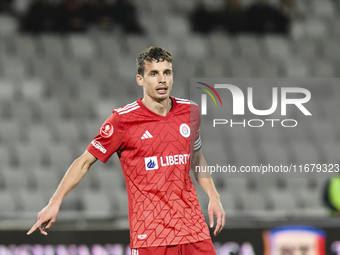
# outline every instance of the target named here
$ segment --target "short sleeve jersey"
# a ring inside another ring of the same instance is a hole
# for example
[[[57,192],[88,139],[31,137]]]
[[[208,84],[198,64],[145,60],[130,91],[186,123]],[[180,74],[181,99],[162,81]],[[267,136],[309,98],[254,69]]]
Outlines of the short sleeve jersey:
[[[117,152],[125,176],[129,206],[130,241],[131,248],[162,246],[197,242],[210,238],[210,234],[199,204],[194,186],[189,174],[191,156],[199,138],[200,115],[198,106],[190,101],[171,97],[172,103],[172,108],[166,116],[159,115],[151,111],[139,100],[120,108],[113,110],[113,114],[104,122],[98,134],[87,148],[88,151],[101,161],[106,162],[113,153]]]

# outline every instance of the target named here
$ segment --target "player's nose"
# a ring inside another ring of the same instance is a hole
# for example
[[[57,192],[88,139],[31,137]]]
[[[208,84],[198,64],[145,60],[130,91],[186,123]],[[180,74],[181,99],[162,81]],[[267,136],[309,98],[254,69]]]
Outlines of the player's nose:
[[[167,81],[166,80],[165,75],[161,74],[159,76],[159,82],[163,83]]]

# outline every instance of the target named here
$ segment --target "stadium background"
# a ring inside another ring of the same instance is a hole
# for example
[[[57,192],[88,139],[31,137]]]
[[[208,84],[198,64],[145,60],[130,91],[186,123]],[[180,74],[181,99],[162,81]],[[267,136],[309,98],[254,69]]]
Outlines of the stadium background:
[[[77,188],[64,199],[58,219],[48,238],[38,236],[26,237],[25,233],[35,221],[37,212],[45,206],[70,163],[83,152],[113,108],[123,105],[142,96],[142,92],[135,82],[135,56],[150,45],[159,45],[173,52],[175,76],[173,95],[188,99],[190,78],[195,77],[213,78],[218,77],[249,78],[267,77],[276,78],[296,77],[303,78],[334,78],[339,76],[340,46],[340,22],[338,1],[326,0],[295,1],[302,18],[292,19],[288,35],[263,35],[241,34],[232,36],[220,29],[204,35],[191,32],[189,16],[198,4],[195,0],[175,1],[135,1],[138,20],[144,30],[143,34],[126,33],[118,27],[106,32],[93,26],[85,32],[60,34],[50,33],[33,34],[20,32],[20,19],[27,11],[31,1],[17,0],[9,3],[9,10],[0,13],[0,214],[0,253],[19,253],[9,244],[77,244],[110,243],[121,243],[128,245],[127,199],[119,161],[115,156],[107,164],[97,163]],[[263,252],[262,231],[286,225],[308,225],[324,229],[327,234],[327,254],[338,254],[334,244],[340,237],[336,231],[340,221],[329,217],[328,210],[323,204],[322,197],[325,178],[315,178],[307,174],[301,178],[288,179],[278,178],[215,178],[227,216],[226,229],[214,241],[221,243],[234,242],[240,245],[249,242],[257,255]],[[313,97],[317,98],[313,106],[315,121],[297,134],[289,134],[275,141],[275,146],[263,145],[264,156],[271,157],[277,155],[295,155],[292,160],[310,162],[323,155],[322,159],[332,163],[339,163],[339,90],[336,85],[325,84],[324,88],[310,87]],[[226,149],[221,148],[220,154],[235,163],[239,163],[253,153],[249,152],[265,134],[239,131],[235,139],[247,136],[256,143],[251,146],[246,143],[233,143]],[[209,137],[209,130],[202,130],[203,143],[209,148],[217,148],[205,136]],[[206,216],[207,197],[198,189],[200,202]],[[207,160],[216,157],[216,150],[206,149],[204,153]],[[216,8],[222,8],[223,2],[215,0]],[[274,6],[279,6],[279,1],[268,1]],[[20,252],[35,253],[24,247]],[[254,2],[242,0],[245,6]],[[237,254],[239,249],[235,248],[230,254]],[[231,141],[226,137],[221,137],[227,143]],[[106,253],[120,254],[118,250]],[[249,249],[242,254],[252,254]],[[71,248],[67,254],[75,253]],[[270,137],[278,137],[274,132]],[[288,138],[288,143],[281,142]]]

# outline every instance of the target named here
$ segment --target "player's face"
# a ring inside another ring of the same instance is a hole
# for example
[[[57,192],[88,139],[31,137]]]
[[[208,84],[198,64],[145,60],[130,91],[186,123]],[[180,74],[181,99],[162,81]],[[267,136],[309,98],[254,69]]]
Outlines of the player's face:
[[[173,79],[172,64],[167,61],[158,61],[160,62],[155,61],[149,62],[145,62],[144,69],[144,75],[137,75],[137,83],[144,88],[144,97],[149,97],[156,101],[162,101],[168,98],[172,89]]]

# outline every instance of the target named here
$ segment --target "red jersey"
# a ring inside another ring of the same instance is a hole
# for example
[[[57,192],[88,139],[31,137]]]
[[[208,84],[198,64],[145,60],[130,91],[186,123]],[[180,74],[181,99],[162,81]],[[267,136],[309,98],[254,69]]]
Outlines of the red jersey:
[[[151,111],[139,100],[120,108],[113,110],[113,114],[104,122],[98,134],[87,148],[88,151],[101,161],[106,162],[115,151],[119,156],[126,182],[129,206],[130,241],[131,248],[135,248],[174,245],[197,242],[210,238],[210,234],[200,207],[195,189],[189,174],[190,166],[190,159],[193,152],[194,146],[200,145],[199,133],[200,117],[199,107],[188,100],[172,98],[172,108],[166,116],[159,115]]]

